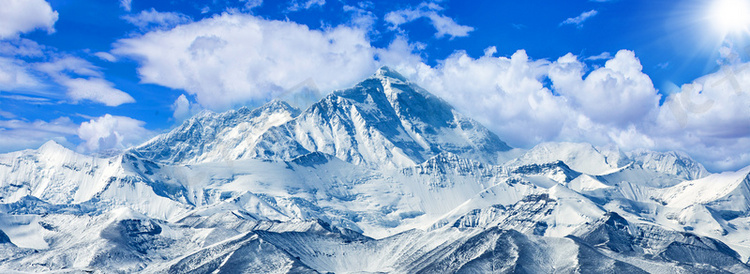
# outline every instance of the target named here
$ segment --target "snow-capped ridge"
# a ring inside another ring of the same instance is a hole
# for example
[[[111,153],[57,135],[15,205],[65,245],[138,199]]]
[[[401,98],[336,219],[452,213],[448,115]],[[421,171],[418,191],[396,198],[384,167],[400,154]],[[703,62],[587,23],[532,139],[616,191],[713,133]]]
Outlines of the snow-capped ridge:
[[[735,172],[725,172],[717,174],[712,174],[696,180],[686,181],[665,190],[659,197],[667,206],[682,208],[695,204],[702,204],[717,211],[732,212],[739,212],[744,215],[750,214],[750,166]]]
[[[640,149],[628,153],[628,157],[635,163],[646,169],[656,171],[660,173],[671,174],[685,180],[695,180],[706,176],[710,174],[703,166],[703,165],[697,162],[684,153],[676,151],[662,152],[657,152]]]
[[[143,144],[126,151],[139,157],[163,163],[191,164],[209,161],[236,160],[250,157],[249,152],[261,134],[269,128],[280,125],[298,115],[299,110],[282,101],[274,100],[258,108],[252,110],[246,107],[219,113],[204,111],[186,120],[179,126],[169,132],[157,136]]]
[[[513,166],[519,166],[529,164],[535,164],[550,163],[558,161],[564,162],[567,166],[576,171],[587,174],[594,175],[598,175],[607,174],[615,171],[621,167],[622,162],[619,157],[610,160],[612,153],[604,153],[592,145],[587,143],[551,142],[547,142],[538,145],[529,150],[519,158],[510,162],[508,165]]]

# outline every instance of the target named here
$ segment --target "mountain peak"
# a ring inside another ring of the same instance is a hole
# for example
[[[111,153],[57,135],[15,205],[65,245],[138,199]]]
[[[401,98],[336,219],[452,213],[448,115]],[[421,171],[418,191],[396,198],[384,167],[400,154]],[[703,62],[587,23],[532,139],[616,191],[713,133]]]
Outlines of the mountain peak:
[[[373,75],[351,88],[333,92],[312,106],[286,125],[272,129],[263,135],[254,155],[280,160],[289,160],[307,153],[317,151],[332,155],[350,163],[401,168],[421,163],[442,152],[449,152],[470,159],[485,163],[496,164],[500,152],[511,149],[493,133],[478,123],[460,114],[449,104],[413,83],[391,68],[382,67]]]
[[[387,66],[382,66],[377,70],[373,76],[375,78],[392,78],[400,80],[404,82],[405,82],[409,81],[405,77],[395,70]]]
[[[53,140],[49,140],[39,147],[39,150],[55,150],[64,149],[64,147],[55,141]]]
[[[38,152],[47,155],[63,155],[74,152],[53,140],[51,140],[46,142],[41,146],[39,147]]]

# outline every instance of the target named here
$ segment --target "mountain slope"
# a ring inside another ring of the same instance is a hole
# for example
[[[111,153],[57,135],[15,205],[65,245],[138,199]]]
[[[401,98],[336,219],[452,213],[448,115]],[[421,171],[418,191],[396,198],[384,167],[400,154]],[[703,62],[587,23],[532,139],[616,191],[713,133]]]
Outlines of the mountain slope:
[[[160,135],[145,143],[128,151],[142,158],[169,164],[191,164],[214,161],[243,159],[248,157],[249,148],[253,147],[260,135],[270,128],[284,123],[290,120],[298,114],[298,110],[281,101],[272,101],[256,109],[252,110],[246,107],[217,114],[205,111],[185,121],[178,127],[167,133]]]

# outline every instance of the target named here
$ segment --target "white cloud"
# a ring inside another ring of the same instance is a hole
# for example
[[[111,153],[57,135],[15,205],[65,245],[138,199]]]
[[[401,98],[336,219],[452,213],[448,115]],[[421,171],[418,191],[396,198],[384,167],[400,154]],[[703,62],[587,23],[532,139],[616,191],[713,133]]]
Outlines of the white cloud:
[[[321,31],[288,21],[270,21],[244,14],[225,13],[201,21],[178,26],[168,31],[153,31],[137,37],[119,40],[112,53],[132,57],[141,63],[138,72],[143,82],[157,84],[176,89],[182,89],[193,95],[199,104],[210,109],[218,110],[254,101],[265,101],[310,78],[323,90],[329,90],[348,87],[372,73],[379,66],[375,60],[376,49],[370,46],[365,30],[342,26]]]
[[[682,86],[681,91],[669,95],[660,110],[653,133],[664,138],[658,145],[666,148],[683,147],[691,148],[685,150],[721,169],[729,168],[735,169],[750,162],[750,72],[746,69],[749,63],[726,66],[724,69],[697,79],[691,83]]]
[[[132,0],[120,0],[120,5],[125,11],[130,12],[131,10],[132,4]]]
[[[617,53],[613,59],[607,61],[604,67],[596,69],[583,79],[583,65],[571,54],[562,57],[552,64],[550,68],[549,77],[554,84],[556,91],[564,95],[569,99],[571,104],[581,110],[583,114],[592,120],[603,124],[612,123],[622,126],[634,121],[640,121],[658,106],[659,96],[650,79],[646,74],[642,73],[642,66],[632,51],[622,50]]]
[[[308,0],[301,3],[297,0],[292,0],[291,5],[286,9],[289,11],[293,11],[306,10],[311,8],[315,6],[321,7],[326,4],[325,0]]]
[[[71,78],[63,77],[57,81],[68,89],[67,95],[75,103],[85,100],[102,103],[108,106],[118,106],[127,103],[134,103],[135,99],[128,94],[118,89],[114,88],[112,83],[100,78]]]
[[[663,105],[658,104],[660,97],[648,76],[641,71],[642,65],[631,51],[621,50],[602,67],[594,69],[586,76],[587,66],[574,55],[568,54],[552,62],[531,59],[521,50],[509,57],[493,57],[489,53],[475,60],[463,52],[458,52],[433,67],[415,60],[404,61],[394,66],[412,80],[449,102],[462,112],[486,125],[512,146],[528,148],[544,141],[582,141],[600,145],[614,144],[626,150],[641,148],[684,151],[713,170],[735,170],[750,164],[750,68],[750,63],[732,65],[720,71],[700,78],[668,97]],[[409,46],[404,42],[399,46],[394,46],[394,50]],[[551,82],[551,87],[544,87],[547,81]]]
[[[186,23],[192,21],[191,18],[183,14],[175,12],[159,12],[152,8],[149,10],[144,10],[136,15],[126,15],[121,18],[143,30],[147,29],[150,27],[165,29],[171,28],[177,25]]]
[[[7,38],[16,37],[21,33],[26,33],[38,29],[43,29],[50,33],[54,32],[54,25],[58,18],[58,13],[52,9],[48,2],[41,0],[6,0],[2,2],[3,7],[0,10],[0,39]]]
[[[608,52],[603,52],[597,55],[586,57],[586,60],[594,61],[603,60],[608,60],[612,58],[612,55]]]
[[[95,56],[103,60],[110,62],[116,62],[117,60],[117,58],[113,55],[109,53],[105,52],[97,52],[93,54],[95,55]]]
[[[371,10],[373,5],[373,2],[361,2],[356,6],[344,5],[343,8],[344,11],[352,14],[350,21],[352,25],[364,30],[374,31],[372,26],[376,23],[377,18]]]
[[[69,145],[70,143],[68,139],[76,134],[76,130],[78,126],[67,117],[61,117],[48,122],[39,120],[31,122],[20,120],[0,120],[0,153],[15,151],[27,148],[37,147],[50,140],[54,140],[59,143]]]
[[[11,58],[0,57],[0,91],[8,91],[31,90],[39,88],[43,86],[40,80],[35,76],[33,72],[28,69],[28,65],[23,61]]]
[[[112,149],[123,149],[139,143],[152,136],[152,132],[144,128],[145,122],[122,116],[115,116],[108,114],[91,120],[87,122],[83,122],[77,130],[77,135],[84,142],[79,145],[80,150],[88,152],[94,152]]]
[[[384,18],[385,21],[392,25],[392,28],[397,28],[401,25],[422,18],[428,18],[433,26],[438,32],[434,35],[439,38],[443,37],[447,34],[451,38],[468,36],[468,33],[474,30],[474,28],[469,26],[459,25],[451,18],[439,13],[443,8],[434,3],[425,3],[423,2],[416,8],[393,11],[386,14]]]
[[[492,57],[496,52],[497,54],[497,48],[494,46],[493,46],[486,48],[484,51],[484,57]]]
[[[144,128],[145,122],[122,116],[114,116],[106,113],[106,115],[92,119],[79,125],[75,123],[68,117],[62,117],[49,121],[36,120],[32,122],[17,119],[7,120],[0,120],[0,153],[15,151],[28,148],[35,148],[50,140],[52,140],[69,147],[73,147],[76,142],[83,141],[77,146],[80,152],[97,152],[112,149],[123,149],[138,144],[154,135],[153,132]],[[2,111],[3,117],[8,116]]]
[[[582,13],[578,16],[570,18],[568,18],[559,24],[562,25],[560,26],[569,24],[572,25],[576,25],[577,28],[582,28],[585,21],[598,14],[598,11],[594,10],[590,10]]]
[[[101,103],[110,106],[117,106],[126,103],[132,103],[136,101],[128,94],[118,89],[114,88],[114,84],[104,79],[98,67],[83,59],[75,57],[63,57],[50,62],[37,64],[37,69],[47,74],[57,83],[67,89],[67,97],[75,103],[85,100]]]
[[[55,102],[54,102],[48,98],[43,97],[29,96],[17,94],[0,94],[0,97],[6,99],[18,101],[22,101],[37,105],[48,105],[55,104]]]
[[[244,7],[246,10],[250,10],[257,7],[261,6],[263,4],[263,0],[240,0],[240,2],[245,2]],[[204,12],[202,11],[202,13],[206,13]],[[207,6],[206,8],[208,8]]]
[[[18,38],[16,39],[12,39],[0,41],[0,55],[7,56],[30,57],[42,57],[44,53],[45,47],[31,40],[23,38]]]
[[[531,61],[523,50],[519,50],[509,58],[486,55],[477,59],[470,58],[465,52],[457,52],[441,62],[439,66],[432,68],[423,64],[415,70],[407,69],[411,64],[397,66],[419,84],[452,104],[460,111],[474,118],[494,131],[513,146],[528,147],[540,142],[557,138],[568,117],[574,117],[572,110],[567,105],[563,97],[555,96],[541,82],[547,71],[549,62],[543,60]]]
[[[65,56],[66,57],[57,58],[53,61],[41,63],[36,63],[37,70],[47,73],[54,77],[56,77],[64,73],[80,76],[100,77],[103,75],[96,66],[85,60],[77,57]]]
[[[16,115],[10,112],[0,110],[0,117],[7,119],[12,119],[17,117]]]
[[[175,101],[172,105],[173,113],[173,117],[176,121],[180,122],[196,114],[203,109],[199,105],[189,101],[185,95],[181,94]]]

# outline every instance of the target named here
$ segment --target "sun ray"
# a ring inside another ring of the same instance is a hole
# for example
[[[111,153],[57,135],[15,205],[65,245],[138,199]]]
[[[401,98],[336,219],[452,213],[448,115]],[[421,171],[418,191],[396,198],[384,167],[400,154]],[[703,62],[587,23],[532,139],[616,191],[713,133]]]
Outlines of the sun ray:
[[[717,0],[712,2],[710,7],[708,16],[710,21],[718,31],[720,31],[723,35],[727,35],[742,32],[747,32],[750,25],[750,5],[747,0]]]

